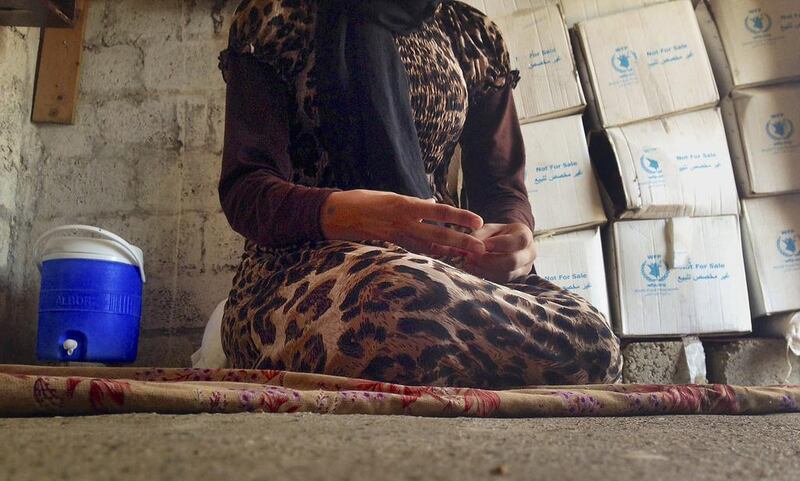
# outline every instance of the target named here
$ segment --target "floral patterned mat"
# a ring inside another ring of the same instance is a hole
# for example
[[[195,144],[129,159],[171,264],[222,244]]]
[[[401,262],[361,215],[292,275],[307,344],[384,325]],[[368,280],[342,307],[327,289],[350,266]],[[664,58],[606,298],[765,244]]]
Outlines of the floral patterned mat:
[[[617,385],[534,387],[504,391],[493,391],[465,388],[407,386],[329,376],[266,370],[51,367],[0,365],[0,417],[149,412],[169,414],[257,412],[407,415],[447,417],[461,416],[484,417],[629,416],[680,414],[759,414],[800,412],[800,386],[743,387],[724,385]]]

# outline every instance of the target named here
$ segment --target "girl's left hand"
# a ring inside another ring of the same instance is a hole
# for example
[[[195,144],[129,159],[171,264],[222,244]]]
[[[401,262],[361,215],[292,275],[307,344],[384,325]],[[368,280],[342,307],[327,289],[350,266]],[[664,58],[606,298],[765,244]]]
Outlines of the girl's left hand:
[[[483,254],[467,254],[464,270],[470,273],[497,283],[506,283],[527,275],[531,272],[537,253],[530,228],[523,223],[514,223],[510,224],[487,224],[471,233],[473,236],[483,241],[487,252]]]

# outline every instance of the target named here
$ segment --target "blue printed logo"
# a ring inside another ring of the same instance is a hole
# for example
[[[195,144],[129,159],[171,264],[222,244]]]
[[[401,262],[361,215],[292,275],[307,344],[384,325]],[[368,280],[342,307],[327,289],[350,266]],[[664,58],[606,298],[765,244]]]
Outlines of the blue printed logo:
[[[664,282],[668,277],[670,272],[663,260],[661,256],[650,256],[641,264],[641,273],[644,279],[650,282]]]
[[[626,74],[632,71],[634,64],[638,59],[637,54],[633,51],[628,50],[627,47],[623,47],[616,50],[611,59],[613,68],[620,74]]]
[[[768,32],[772,27],[772,21],[771,17],[760,9],[758,9],[750,12],[745,19],[745,25],[748,31],[754,34],[763,34]]]
[[[661,174],[661,165],[659,161],[645,153],[640,158],[640,163],[642,167],[647,173],[652,174]]]
[[[778,114],[771,117],[766,126],[767,133],[772,140],[779,141],[785,141],[790,139],[795,133],[795,128],[793,122],[782,114]]]
[[[777,241],[778,252],[785,257],[790,258],[800,257],[800,250],[798,247],[798,234],[793,230],[788,230],[783,232],[782,232]]]

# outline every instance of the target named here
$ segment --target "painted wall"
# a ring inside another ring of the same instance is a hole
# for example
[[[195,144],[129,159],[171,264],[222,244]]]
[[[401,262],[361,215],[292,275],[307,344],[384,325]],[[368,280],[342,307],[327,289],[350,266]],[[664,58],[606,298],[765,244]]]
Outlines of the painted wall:
[[[29,225],[33,214],[28,207],[36,195],[35,179],[41,158],[35,130],[30,123],[30,102],[33,92],[33,78],[39,34],[39,29],[0,27],[0,361],[14,360],[13,354],[20,340],[24,342],[32,338],[31,322],[22,322],[14,315],[25,296],[23,286],[25,267],[21,261],[24,255],[16,246],[25,244],[26,240],[23,234]]]
[[[207,317],[228,292],[243,240],[229,228],[220,208],[216,188],[223,141],[225,86],[217,67],[217,53],[226,46],[228,24],[236,2],[221,0],[92,0],[89,12],[76,123],[72,126],[29,124],[38,30],[32,28],[28,34],[0,27],[0,90],[12,86],[12,96],[0,98],[1,142],[23,143],[8,154],[0,147],[0,173],[19,171],[10,188],[0,183],[0,303],[5,299],[6,310],[0,310],[0,362],[32,362],[34,357],[38,275],[29,247],[38,236],[51,227],[71,223],[89,223],[116,232],[144,250],[147,274],[138,365],[188,365],[188,356],[199,344]],[[9,75],[3,63],[12,64]]]

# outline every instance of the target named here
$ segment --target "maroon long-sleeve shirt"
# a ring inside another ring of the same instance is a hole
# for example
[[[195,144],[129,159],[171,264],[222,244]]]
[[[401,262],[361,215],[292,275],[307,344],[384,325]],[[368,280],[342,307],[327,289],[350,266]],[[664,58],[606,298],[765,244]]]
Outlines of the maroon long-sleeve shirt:
[[[328,196],[337,189],[303,186],[292,183],[292,160],[289,154],[290,135],[288,118],[290,103],[293,99],[284,81],[271,69],[249,55],[230,55],[227,65],[227,104],[224,148],[219,193],[223,209],[232,227],[243,236],[264,246],[277,247],[325,238],[320,226],[320,211]],[[469,209],[482,216],[486,223],[507,223],[520,222],[533,229],[534,221],[524,182],[525,151],[512,93],[513,82],[506,82],[504,87],[491,90],[469,107],[461,141],[465,192]]]

